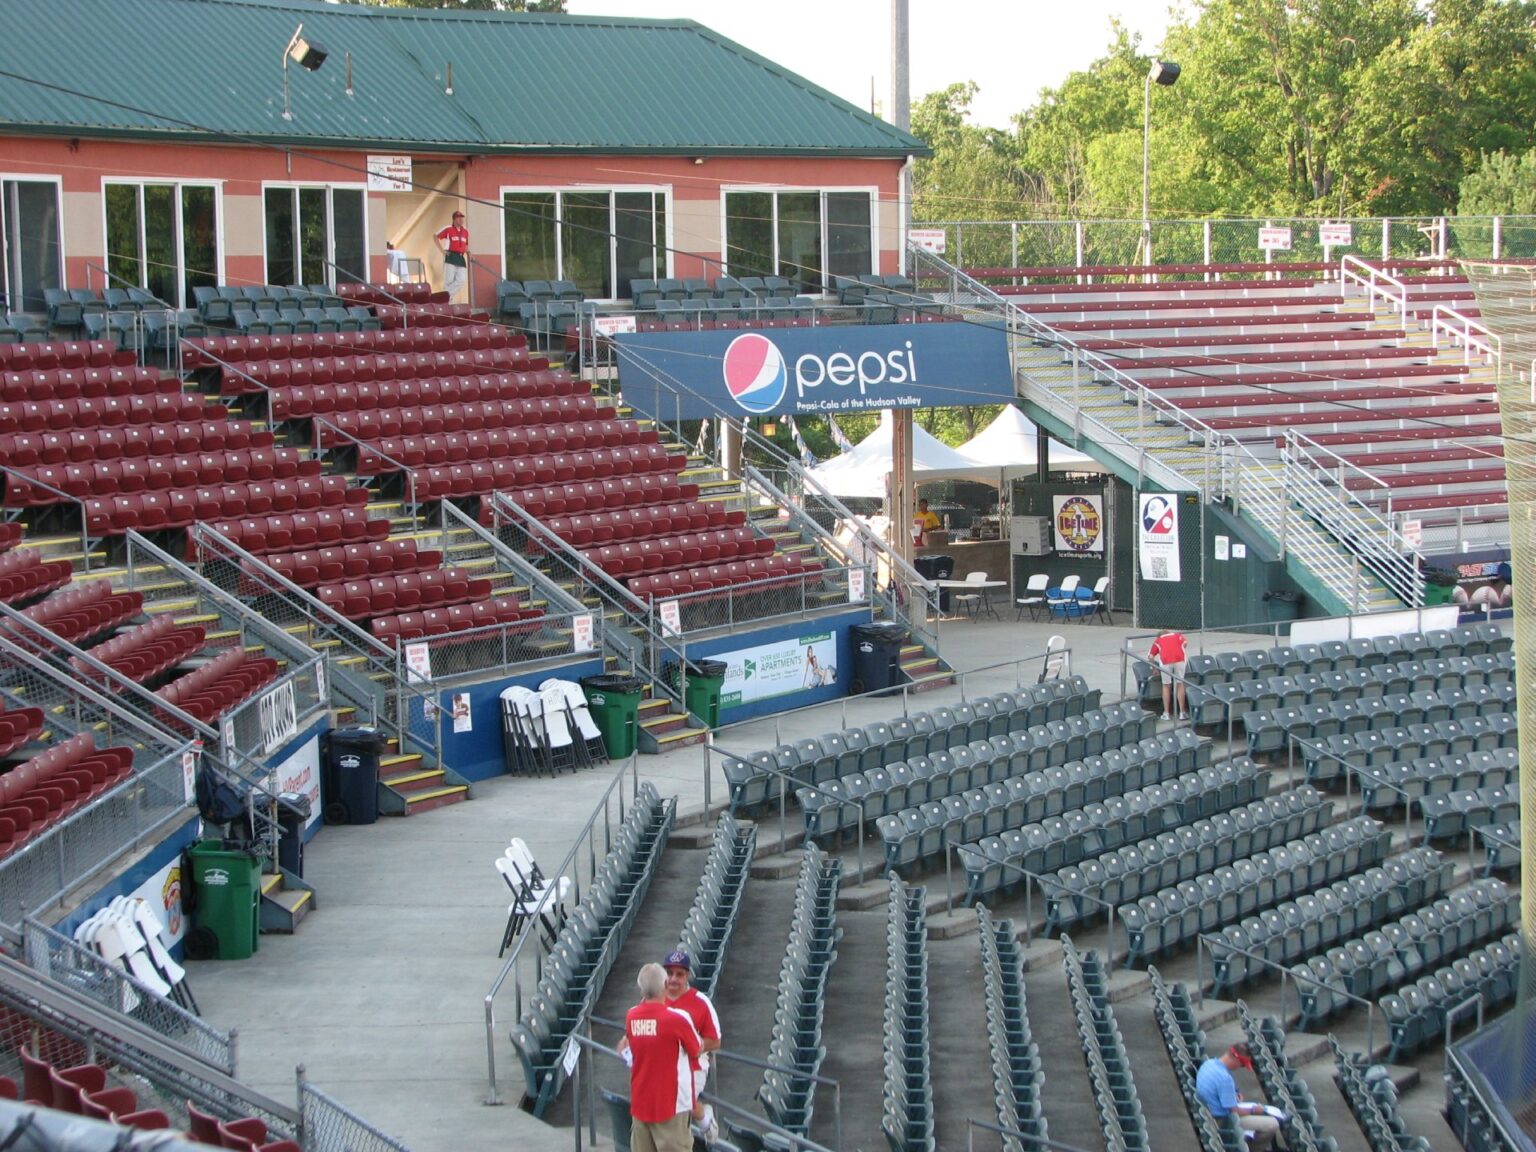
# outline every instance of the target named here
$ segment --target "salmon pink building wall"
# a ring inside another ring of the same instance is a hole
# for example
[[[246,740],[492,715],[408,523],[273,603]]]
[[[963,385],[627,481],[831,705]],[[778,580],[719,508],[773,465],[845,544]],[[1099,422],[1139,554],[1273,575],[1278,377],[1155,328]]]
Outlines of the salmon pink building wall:
[[[471,239],[473,300],[491,302],[502,265],[501,196],[507,188],[660,188],[668,192],[674,276],[717,276],[723,248],[722,188],[874,189],[878,270],[890,273],[900,267],[900,160],[835,157],[702,157],[702,164],[687,156],[513,155],[477,156],[422,154],[413,158],[419,184],[427,172],[440,192],[401,194],[425,205],[413,214],[413,254],[427,258],[429,273],[437,272],[429,240],[461,202],[468,214]],[[102,287],[106,253],[102,182],[109,180],[211,182],[219,187],[219,245],[222,283],[258,284],[265,280],[263,186],[269,184],[366,185],[366,153],[320,149],[292,152],[273,147],[166,143],[78,138],[0,137],[0,177],[57,180],[61,187],[61,226],[67,287]],[[391,193],[371,192],[368,196],[368,246],[372,279],[384,281]]]

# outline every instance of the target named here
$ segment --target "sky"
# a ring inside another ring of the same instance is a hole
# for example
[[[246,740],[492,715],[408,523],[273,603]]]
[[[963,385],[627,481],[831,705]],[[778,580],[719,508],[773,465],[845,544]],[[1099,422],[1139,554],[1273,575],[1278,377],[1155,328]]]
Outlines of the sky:
[[[1143,50],[1151,52],[1160,44],[1169,20],[1169,0],[909,0],[911,96],[914,103],[923,95],[969,79],[980,86],[972,107],[973,123],[1005,129],[1012,115],[1034,104],[1041,89],[1059,85],[1071,72],[1082,70],[1107,53],[1114,17],[1142,36]],[[890,73],[889,46],[890,0],[774,0],[767,4],[728,0],[567,0],[571,14],[693,19],[866,109],[870,106],[871,80],[879,107],[889,109]]]

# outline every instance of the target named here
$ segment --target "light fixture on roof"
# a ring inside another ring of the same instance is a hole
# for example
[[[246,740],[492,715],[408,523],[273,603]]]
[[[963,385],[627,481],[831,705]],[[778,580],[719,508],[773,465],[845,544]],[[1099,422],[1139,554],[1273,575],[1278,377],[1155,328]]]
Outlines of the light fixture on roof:
[[[284,107],[282,115],[285,120],[292,121],[289,75],[289,63],[290,59],[307,71],[317,71],[329,56],[327,50],[319,44],[305,39],[303,35],[303,24],[300,23],[285,48],[282,60],[284,92]]]

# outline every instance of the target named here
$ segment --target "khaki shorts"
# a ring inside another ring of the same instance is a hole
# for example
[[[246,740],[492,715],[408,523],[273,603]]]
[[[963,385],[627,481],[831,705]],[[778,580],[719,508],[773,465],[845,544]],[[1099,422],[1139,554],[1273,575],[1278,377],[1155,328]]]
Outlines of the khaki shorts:
[[[689,1126],[690,1116],[688,1112],[680,1112],[665,1122],[651,1123],[633,1121],[630,1136],[630,1145],[632,1152],[693,1152],[693,1137]]]

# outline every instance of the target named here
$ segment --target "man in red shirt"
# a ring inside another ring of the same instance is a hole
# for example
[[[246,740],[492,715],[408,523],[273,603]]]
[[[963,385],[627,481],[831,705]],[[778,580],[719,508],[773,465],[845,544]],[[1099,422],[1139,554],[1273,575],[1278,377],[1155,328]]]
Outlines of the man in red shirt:
[[[701,1100],[711,1065],[709,1053],[721,1047],[719,1018],[710,998],[691,986],[691,956],[686,950],[676,950],[667,955],[663,963],[666,974],[667,1005],[687,1013],[700,1038],[701,1054],[693,1068],[694,1102],[692,1112],[693,1120],[706,1143],[713,1143],[719,1133],[712,1108]]]
[[[1149,661],[1158,669],[1162,688],[1163,709],[1162,720],[1172,719],[1172,698],[1176,681],[1179,719],[1187,719],[1188,707],[1185,678],[1187,655],[1187,637],[1176,631],[1170,631],[1159,635],[1154,641],[1149,652]]]
[[[634,1152],[691,1152],[690,1114],[694,1101],[692,1066],[702,1052],[698,1035],[687,1013],[666,1006],[666,973],[660,964],[643,965],[636,982],[643,1000],[626,1014],[624,1041],[631,1056],[630,1084],[632,1127],[629,1141]]]
[[[453,212],[451,225],[439,231],[435,237],[444,254],[444,289],[452,301],[458,301],[459,294],[467,283],[467,256],[469,248],[469,234],[465,225],[465,215],[461,212]]]

